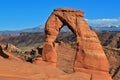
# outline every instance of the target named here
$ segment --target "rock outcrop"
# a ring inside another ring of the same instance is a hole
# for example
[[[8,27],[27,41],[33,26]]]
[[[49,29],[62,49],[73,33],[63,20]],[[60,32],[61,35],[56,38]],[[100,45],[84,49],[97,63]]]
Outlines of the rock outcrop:
[[[101,32],[97,32],[98,35],[102,45],[105,46],[107,46],[113,48],[120,48],[120,33],[118,32],[119,33],[115,32],[106,32],[108,33],[104,32],[99,33]]]
[[[120,49],[114,48],[104,47],[104,51],[105,51],[107,57],[110,64],[110,73],[113,80],[119,80],[120,78]]]
[[[84,21],[83,15],[84,17],[84,13],[83,11],[75,10],[67,8],[58,8],[60,9],[55,9],[53,13],[51,15],[46,23],[45,27],[45,31],[46,37],[45,43],[43,47],[42,55],[42,59],[47,62],[55,64],[57,61],[57,59],[56,46],[54,42],[56,38],[59,33],[61,28],[66,25],[67,25],[72,32],[76,35],[77,41],[77,46],[75,59],[74,64],[74,71],[76,72],[78,71],[89,74],[91,76],[89,80],[111,80],[111,78],[109,74],[109,64],[107,59],[105,55],[101,45],[100,44],[99,40],[97,36],[94,32],[90,30],[89,26],[85,20]]]
[[[5,48],[8,52],[12,52],[19,51],[19,49],[15,46],[9,43],[8,43]]]
[[[8,52],[5,50],[3,49],[5,48],[4,45],[0,44],[0,59],[8,59],[18,61],[22,61],[22,60],[18,58],[13,55],[11,54],[13,53]]]

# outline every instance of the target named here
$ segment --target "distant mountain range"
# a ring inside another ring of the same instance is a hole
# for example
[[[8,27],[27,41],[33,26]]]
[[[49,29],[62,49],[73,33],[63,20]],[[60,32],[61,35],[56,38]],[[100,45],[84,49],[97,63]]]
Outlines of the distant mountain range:
[[[33,28],[29,28],[21,30],[9,31],[10,30],[0,31],[0,35],[17,35],[23,32],[43,32],[44,30],[44,25],[40,25],[38,26]]]
[[[96,19],[86,19],[86,20],[91,27],[92,25],[91,29],[96,31],[105,32],[120,32],[120,17],[118,18],[110,18]]]
[[[4,31],[0,31],[0,35],[18,35],[23,32],[44,32],[44,25],[40,25],[38,26],[33,28],[29,28],[21,30],[10,31],[8,30]],[[91,29],[95,31],[106,32],[120,32],[120,26],[112,25],[108,25],[104,26],[96,27],[90,26]],[[67,26],[63,27],[61,30],[62,32],[66,32],[70,31]]]
[[[120,32],[120,26],[114,25],[108,25],[110,26],[105,25],[107,26],[95,27],[91,27],[92,30],[102,32]]]
[[[40,26],[37,26],[33,28],[29,28],[21,30],[9,31],[10,30],[0,31],[0,35],[19,35],[20,33],[27,32],[44,32],[44,27],[46,26],[42,25],[38,25]],[[66,32],[70,31],[67,27],[68,26],[63,27],[61,30],[62,32]]]

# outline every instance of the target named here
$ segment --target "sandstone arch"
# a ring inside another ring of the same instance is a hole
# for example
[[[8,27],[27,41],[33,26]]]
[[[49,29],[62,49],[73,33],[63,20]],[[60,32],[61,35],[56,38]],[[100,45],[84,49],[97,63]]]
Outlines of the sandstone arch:
[[[101,73],[105,73],[105,77],[106,76],[108,77],[104,79],[106,80],[110,80],[109,73],[109,66],[108,61],[101,46],[97,36],[93,31],[91,31],[86,21],[83,19],[84,13],[83,11],[75,10],[67,8],[58,8],[60,9],[55,9],[47,21],[45,26],[45,30],[46,38],[44,46],[43,45],[42,58],[43,60],[51,63],[55,63],[57,62],[57,58],[56,49],[55,45],[53,44],[56,38],[59,33],[61,28],[65,25],[67,25],[76,36],[77,40],[77,53],[75,58],[74,69],[75,71],[79,71],[92,74]]]

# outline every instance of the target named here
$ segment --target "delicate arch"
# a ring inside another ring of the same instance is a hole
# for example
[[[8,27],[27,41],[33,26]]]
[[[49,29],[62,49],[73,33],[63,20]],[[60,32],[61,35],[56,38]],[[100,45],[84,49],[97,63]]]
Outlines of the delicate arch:
[[[56,49],[55,45],[53,44],[56,39],[56,38],[59,33],[61,28],[65,25],[67,25],[76,36],[77,40],[77,51],[75,59],[74,68],[75,71],[86,71],[86,69],[94,70],[109,71],[109,65],[106,57],[98,39],[97,35],[92,31],[90,29],[86,21],[83,19],[84,13],[85,12],[77,10],[62,8],[58,8],[60,9],[55,9],[54,11],[48,19],[45,26],[45,30],[46,38],[45,43],[43,47],[42,56],[43,60],[44,60],[51,63],[55,63],[57,62],[57,58]],[[105,64],[103,66],[103,62],[102,62],[103,60]]]

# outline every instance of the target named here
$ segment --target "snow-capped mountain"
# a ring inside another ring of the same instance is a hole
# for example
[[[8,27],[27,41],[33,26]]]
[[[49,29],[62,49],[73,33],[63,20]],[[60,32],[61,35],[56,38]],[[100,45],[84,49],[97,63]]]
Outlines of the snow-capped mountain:
[[[115,18],[111,19],[86,19],[86,20],[91,27],[92,30],[103,32],[120,32],[120,18]]]
[[[111,19],[85,19],[88,23],[90,26],[95,27],[112,27],[110,26],[120,27],[120,18],[113,18]]]
[[[116,25],[107,25],[109,26],[105,25],[107,26],[96,27],[92,27],[92,30],[96,31],[105,32],[120,32],[120,26]]]

